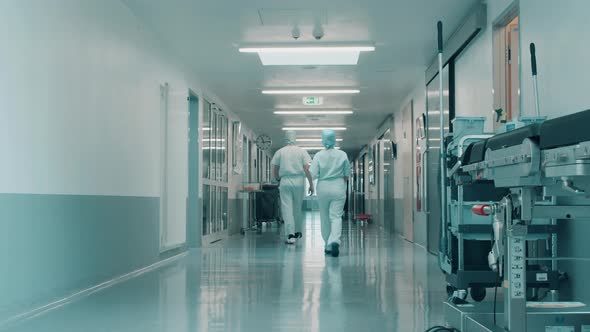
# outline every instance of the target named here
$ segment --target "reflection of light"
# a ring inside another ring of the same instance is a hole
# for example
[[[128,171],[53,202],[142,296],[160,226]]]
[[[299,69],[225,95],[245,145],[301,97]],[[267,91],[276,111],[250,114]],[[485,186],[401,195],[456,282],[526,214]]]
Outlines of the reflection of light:
[[[439,141],[442,139],[438,138],[429,138],[429,141]]]
[[[203,130],[205,131],[209,131],[212,129],[208,127],[204,127]]]
[[[225,142],[225,139],[216,139],[212,138],[210,139],[204,139],[204,141],[215,142]]]
[[[440,130],[440,127],[429,127],[429,130]],[[444,130],[448,130],[450,128],[448,127],[444,127]]]
[[[440,114],[440,111],[438,110],[430,110],[432,111],[428,111],[428,113],[429,115],[434,114]],[[449,112],[450,111],[446,110],[445,109],[444,114],[449,114]]]
[[[227,148],[223,147],[205,147],[202,149],[207,150],[224,150]]]

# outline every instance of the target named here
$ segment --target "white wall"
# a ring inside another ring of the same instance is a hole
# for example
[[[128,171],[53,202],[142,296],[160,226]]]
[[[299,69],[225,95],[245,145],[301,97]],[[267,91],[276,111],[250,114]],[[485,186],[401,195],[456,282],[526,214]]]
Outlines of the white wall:
[[[36,1],[0,1],[0,11],[4,25],[11,29],[0,29],[0,38],[4,41],[0,59],[0,108],[0,148],[8,158],[0,164],[0,191],[7,193],[31,193],[154,196],[159,196],[159,152],[160,108],[159,85],[164,82],[177,89],[186,86],[181,72],[173,66],[159,44],[152,39],[122,4],[117,1],[86,1],[64,0],[56,2]]]
[[[456,60],[455,65],[455,106],[456,116],[473,116],[478,117],[482,116],[486,118],[485,132],[493,132],[494,111],[493,76],[493,26],[495,22],[513,2],[508,0],[490,0],[486,2],[487,8],[487,25],[469,45],[462,52]]]
[[[455,65],[455,113],[457,117],[472,116],[484,116],[486,119],[485,130],[490,133],[493,129],[493,83],[492,38],[492,27],[488,27],[475,38],[456,60]]]
[[[523,111],[524,115],[535,115],[534,100],[532,87],[529,45],[532,41],[536,44],[538,71],[539,94],[541,113],[551,118],[584,110],[590,108],[590,96],[588,92],[590,84],[590,66],[587,58],[590,53],[590,44],[588,40],[590,29],[590,21],[587,16],[590,9],[590,2],[586,0],[570,0],[557,2],[548,0],[520,0],[521,10],[521,46],[523,57],[521,64],[521,92]]]
[[[0,192],[105,195],[158,196],[160,191],[159,162],[160,98],[159,85],[168,82],[171,90],[169,103],[177,110],[186,111],[186,96],[189,88],[215,102],[225,110],[232,113],[216,96],[208,92],[190,71],[185,68],[121,2],[116,0],[92,1],[60,0],[56,3],[41,0],[15,1],[0,1],[0,14],[3,24],[10,29],[0,29],[0,39],[4,41],[0,58],[0,149],[6,157],[0,165]]]
[[[93,195],[155,197],[161,196],[161,116],[160,85],[169,83],[168,108],[168,136],[167,217],[176,224],[167,242],[183,242],[184,234],[175,232],[184,230],[187,192],[187,149],[188,89],[217,104],[235,121],[239,118],[203,85],[188,67],[179,61],[131,11],[118,0],[91,1],[61,0],[49,2],[42,0],[0,1],[0,19],[6,28],[0,30],[0,38],[3,42],[0,60],[0,149],[4,156],[0,165],[0,193]]]

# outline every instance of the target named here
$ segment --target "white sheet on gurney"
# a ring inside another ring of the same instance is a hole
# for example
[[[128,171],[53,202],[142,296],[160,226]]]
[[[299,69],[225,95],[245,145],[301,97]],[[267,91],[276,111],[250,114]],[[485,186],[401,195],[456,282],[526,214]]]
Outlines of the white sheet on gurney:
[[[584,303],[580,302],[544,302],[528,301],[527,303],[527,307],[529,308],[552,309],[558,309],[575,308],[587,306]]]

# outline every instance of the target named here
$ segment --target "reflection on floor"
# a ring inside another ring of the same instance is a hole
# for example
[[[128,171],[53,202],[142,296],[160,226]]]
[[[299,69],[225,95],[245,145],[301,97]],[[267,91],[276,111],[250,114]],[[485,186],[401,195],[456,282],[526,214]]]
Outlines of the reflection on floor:
[[[200,331],[379,331],[421,332],[431,325],[438,325],[442,320],[442,301],[445,297],[444,282],[434,256],[394,235],[383,234],[375,225],[360,225],[350,222],[344,222],[342,253],[338,259],[324,256],[318,214],[307,214],[305,237],[294,247],[283,244],[276,228],[270,228],[259,235],[254,233],[232,237],[214,247],[194,251],[177,262],[100,292],[9,328],[8,331],[79,332],[110,331],[173,332]]]

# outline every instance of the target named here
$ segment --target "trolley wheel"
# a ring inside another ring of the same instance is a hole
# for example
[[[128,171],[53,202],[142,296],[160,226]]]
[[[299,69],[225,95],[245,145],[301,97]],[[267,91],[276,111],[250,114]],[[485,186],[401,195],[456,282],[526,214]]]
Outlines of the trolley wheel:
[[[486,296],[486,289],[483,287],[471,287],[470,292],[469,292],[472,299],[477,302],[480,302],[484,300]]]
[[[244,228],[240,228],[242,229],[240,231],[241,235],[245,235],[245,233],[246,233]]]

